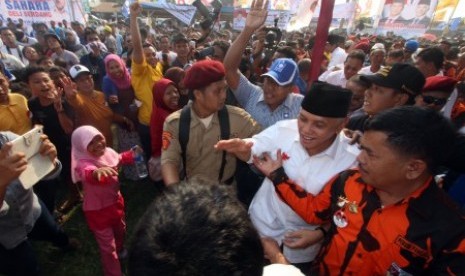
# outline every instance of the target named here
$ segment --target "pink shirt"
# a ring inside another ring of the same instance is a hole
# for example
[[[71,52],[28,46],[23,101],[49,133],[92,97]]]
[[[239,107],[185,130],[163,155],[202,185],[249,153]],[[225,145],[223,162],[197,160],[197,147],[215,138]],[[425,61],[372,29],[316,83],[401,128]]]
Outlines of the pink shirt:
[[[95,164],[85,160],[81,160],[75,169],[76,174],[79,175],[82,180],[84,197],[83,195],[83,211],[99,210],[109,206],[115,204],[121,195],[119,188],[119,181],[118,176],[115,176],[103,178],[99,181],[92,176],[93,171],[98,168]],[[132,151],[127,151],[119,154],[120,164],[125,165],[129,165],[134,164],[133,153]],[[114,169],[118,170],[118,166]]]

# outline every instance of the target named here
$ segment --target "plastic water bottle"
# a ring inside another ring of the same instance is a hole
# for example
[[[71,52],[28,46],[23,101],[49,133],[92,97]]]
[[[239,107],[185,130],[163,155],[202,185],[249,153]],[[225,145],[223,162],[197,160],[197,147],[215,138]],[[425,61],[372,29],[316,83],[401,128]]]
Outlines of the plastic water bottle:
[[[136,171],[137,174],[140,180],[141,179],[145,178],[148,176],[148,172],[143,155],[137,148],[138,147],[134,147],[132,148],[134,155],[134,164]]]

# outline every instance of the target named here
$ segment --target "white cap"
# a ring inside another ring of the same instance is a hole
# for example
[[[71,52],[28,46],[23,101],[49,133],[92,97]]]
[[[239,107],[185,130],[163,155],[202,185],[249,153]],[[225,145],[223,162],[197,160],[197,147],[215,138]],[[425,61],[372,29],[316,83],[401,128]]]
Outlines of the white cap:
[[[292,265],[278,264],[270,264],[272,265],[265,266],[263,272],[262,276],[280,276],[284,275],[289,276],[304,276],[304,274],[296,267]]]
[[[70,75],[72,79],[74,79],[80,74],[84,72],[86,72],[90,74],[90,70],[86,67],[82,65],[78,64],[77,65],[73,65],[69,70]]]
[[[380,43],[377,43],[373,45],[371,49],[371,52],[375,51],[380,50],[384,52],[386,52],[386,50],[384,44]]]

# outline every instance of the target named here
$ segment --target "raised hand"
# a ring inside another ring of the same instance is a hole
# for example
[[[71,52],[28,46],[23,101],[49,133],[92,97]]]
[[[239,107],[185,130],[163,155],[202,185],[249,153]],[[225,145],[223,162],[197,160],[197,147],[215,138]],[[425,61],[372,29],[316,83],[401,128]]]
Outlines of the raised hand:
[[[137,17],[141,14],[142,10],[142,9],[141,5],[137,2],[135,2],[130,5],[130,16],[133,17]]]
[[[254,155],[253,158],[253,162],[257,169],[258,168],[265,176],[269,177],[272,172],[281,167],[283,163],[282,158],[282,154],[280,149],[278,149],[277,154],[277,159],[275,160],[271,157],[269,153],[263,153],[261,157]]]
[[[254,0],[252,3],[249,13],[247,15],[246,20],[245,27],[250,29],[255,30],[262,26],[265,22],[268,14],[267,10],[268,4],[268,0]]]
[[[55,94],[54,101],[55,102],[53,102],[55,110],[58,112],[63,112],[62,98],[63,94],[63,88],[59,87],[58,86]]]
[[[60,80],[60,84],[62,87],[66,97],[68,98],[76,96],[77,92],[77,86],[71,79],[67,78]]]

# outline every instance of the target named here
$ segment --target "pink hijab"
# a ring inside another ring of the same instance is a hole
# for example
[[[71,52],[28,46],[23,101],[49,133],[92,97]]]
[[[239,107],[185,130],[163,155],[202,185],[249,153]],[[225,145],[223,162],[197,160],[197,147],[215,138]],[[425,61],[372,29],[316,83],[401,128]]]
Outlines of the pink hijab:
[[[111,79],[118,89],[126,89],[130,87],[131,85],[131,79],[130,74],[124,63],[124,61],[118,56],[114,54],[110,54],[106,56],[104,60],[106,72],[107,72],[107,77]],[[110,74],[109,73],[109,65],[110,61],[116,61],[123,69],[123,76],[119,78],[116,78]]]
[[[111,148],[107,147],[103,156],[97,158],[93,156],[88,153],[87,148],[90,143],[94,138],[94,137],[99,135],[103,137],[103,134],[95,128],[91,126],[86,125],[78,128],[73,132],[71,139],[72,148],[71,151],[71,169],[72,179],[74,183],[78,182],[83,180],[80,175],[76,171],[76,169],[80,163],[87,163],[92,164],[98,167],[116,167],[119,163],[119,154]]]

